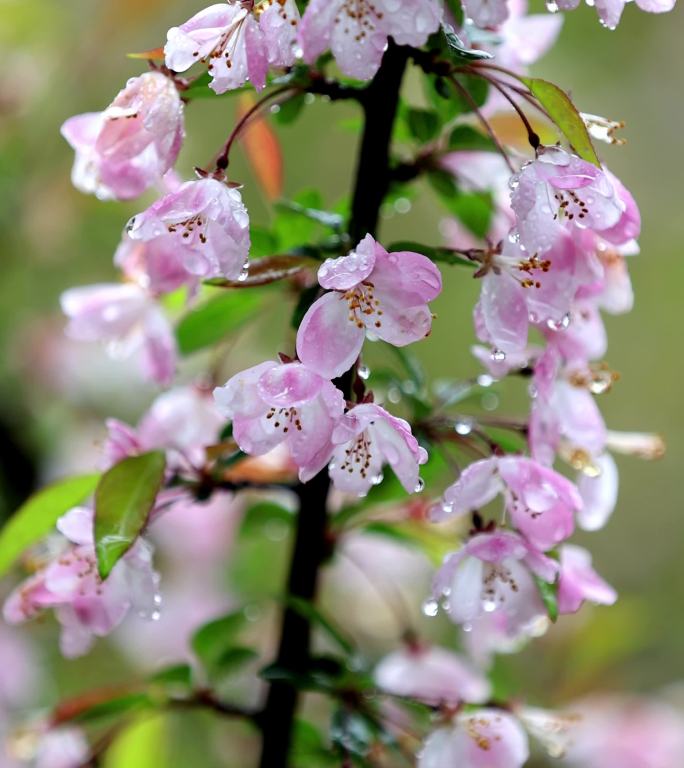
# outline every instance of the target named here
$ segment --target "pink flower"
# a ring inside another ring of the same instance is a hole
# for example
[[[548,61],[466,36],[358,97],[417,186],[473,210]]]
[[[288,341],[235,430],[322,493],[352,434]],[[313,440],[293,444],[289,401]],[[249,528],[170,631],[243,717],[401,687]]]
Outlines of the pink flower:
[[[382,659],[375,670],[374,679],[379,688],[393,695],[414,698],[435,706],[442,704],[456,706],[462,701],[470,703],[482,703],[490,697],[491,687],[486,677],[458,654],[436,646],[408,645],[406,647],[394,652]]]
[[[300,363],[279,364],[269,361],[250,368],[232,377],[225,386],[214,389],[214,397],[221,412],[233,422],[233,436],[242,450],[248,454],[263,455],[281,443],[286,443],[299,470],[301,482],[307,482],[328,463],[333,451],[332,433],[336,423],[344,411],[344,400],[341,392],[330,382]]]
[[[63,654],[69,658],[82,655],[90,649],[94,638],[107,635],[120,623],[132,608],[152,615],[156,612],[159,600],[157,593],[158,577],[152,568],[152,548],[141,538],[114,567],[109,577],[103,582],[98,575],[93,537],[93,511],[86,508],[75,508],[59,519],[57,527],[70,543],[62,553],[19,586],[4,603],[3,616],[8,623],[17,624],[33,618],[44,610],[52,608],[62,628],[60,646]]]
[[[236,280],[246,266],[250,244],[248,215],[239,191],[213,179],[207,178],[182,184],[177,190],[164,196],[142,213],[132,218],[127,225],[128,234],[135,241],[140,241],[148,244],[155,243],[168,249],[175,248],[187,272],[202,277],[223,277]]]
[[[615,29],[620,21],[627,0],[597,0],[595,6],[600,20],[603,25],[610,29]],[[675,5],[675,0],[636,0],[636,4],[641,10],[652,13],[662,13],[671,11]],[[578,7],[580,0],[559,0],[558,7],[564,10],[572,10]],[[593,3],[587,3],[588,6]]]
[[[613,180],[605,171],[559,147],[540,147],[536,160],[526,165],[511,181],[511,203],[516,217],[521,246],[530,254],[543,254],[551,248],[560,234],[567,229],[590,229],[600,233],[616,227],[627,210],[627,204]]]
[[[39,737],[34,757],[34,768],[80,768],[88,762],[91,751],[84,733],[80,728],[73,726],[62,726],[58,728],[51,728]]]
[[[61,133],[76,152],[72,175],[73,184],[81,191],[94,194],[101,199],[133,199],[158,182],[176,161],[184,136],[183,104],[173,81],[158,72],[149,72],[128,81],[126,86],[104,112],[83,114],[68,119],[62,126]]]
[[[380,0],[353,2],[346,0],[311,0],[304,14],[300,30],[300,40],[306,62],[312,65],[327,48],[331,50],[341,70],[345,75],[361,80],[369,80],[374,76],[379,67],[390,36],[398,45],[423,46],[430,35],[438,30],[443,13],[442,4],[436,0]]]
[[[66,331],[70,337],[83,341],[97,341],[107,343],[109,355],[126,356],[139,352],[142,370],[145,377],[164,385],[170,383],[174,375],[176,362],[176,344],[174,334],[164,313],[149,292],[142,287],[132,283],[118,284],[98,284],[70,289],[63,293],[60,299],[62,310],[69,319]]]
[[[608,452],[592,459],[591,473],[587,475],[586,471],[578,473],[577,485],[583,504],[582,508],[578,514],[578,525],[585,530],[592,531],[601,529],[606,523],[612,514],[617,503],[619,480],[617,467],[613,458]]]
[[[506,619],[505,632],[513,638],[533,632],[536,624],[547,615],[533,575],[549,583],[555,580],[559,565],[553,560],[537,552],[518,534],[507,531],[476,534],[459,550],[448,557],[436,575],[433,587],[434,599],[445,599],[444,607],[453,621],[468,630],[477,619],[488,614],[499,614]]]
[[[567,764],[575,768],[663,768],[677,768],[684,764],[684,716],[677,710],[663,702],[652,699],[603,695],[575,702],[573,709],[581,714],[567,757]]]
[[[138,284],[155,296],[165,295],[187,285],[190,295],[195,293],[199,283],[198,277],[187,270],[181,253],[172,234],[155,238],[147,242],[133,239],[125,232],[114,256],[114,264],[121,269],[125,279]]]
[[[366,333],[399,347],[424,338],[430,332],[432,317],[427,304],[441,292],[441,276],[434,264],[423,255],[411,252],[389,253],[368,234],[348,256],[326,260],[318,271],[319,284],[330,290],[311,306],[302,320],[297,336],[297,353],[302,362],[323,376],[334,378],[348,370],[359,355]]]
[[[494,709],[480,709],[458,715],[452,727],[441,728],[431,734],[423,745],[418,757],[417,768],[522,768],[529,756],[529,749],[527,737],[519,722],[511,715],[503,711]]]
[[[565,544],[561,547],[559,584],[558,591],[558,604],[559,612],[563,614],[577,612],[585,600],[596,604],[611,605],[616,602],[617,596],[615,590],[600,577],[592,567],[591,562],[591,556],[587,550],[574,545]]]
[[[422,490],[422,483],[419,477],[419,466],[427,461],[427,452],[420,446],[412,434],[410,425],[405,420],[394,417],[383,408],[371,403],[355,405],[336,425],[332,437],[336,445],[329,469],[334,486],[339,490],[365,496],[372,486],[382,481],[382,467],[388,463],[406,491],[412,493]]]
[[[115,419],[107,420],[108,439],[105,445],[105,454],[108,464],[114,464],[127,456],[158,449],[167,451],[167,467],[176,472],[202,466],[206,462],[205,449],[218,441],[219,433],[225,422],[210,393],[193,386],[173,388],[156,398],[135,429]]]
[[[240,87],[249,79],[258,91],[264,87],[269,66],[280,67],[290,66],[295,62],[296,34],[300,14],[294,0],[267,0],[260,4],[228,0],[227,3],[214,4],[196,14],[185,23],[168,31],[165,55],[167,67],[177,72],[185,71],[198,61],[208,61],[212,80],[209,86],[218,94]]]
[[[557,451],[562,450],[575,466],[579,467],[590,462],[591,457],[603,454],[606,443],[606,427],[602,416],[591,393],[583,386],[576,386],[563,379],[558,379],[552,387],[550,397],[537,397],[533,402],[529,425],[529,442],[532,456],[543,464],[552,465]]]
[[[530,458],[519,456],[507,456],[499,458],[494,457],[476,462],[465,469],[457,481],[445,490],[441,507],[433,509],[433,517],[438,520],[454,515],[462,515],[486,505],[498,495],[503,494],[507,512],[512,523],[537,550],[546,551],[571,535],[574,529],[574,514],[582,508],[582,500],[575,486],[562,475]]]
[[[498,27],[504,23],[509,15],[507,0],[463,0],[463,4],[466,15],[475,25],[481,28],[494,28]]]
[[[569,324],[572,305],[579,287],[594,283],[599,266],[593,255],[582,250],[568,234],[560,233],[544,258],[529,254],[517,241],[517,236],[514,232],[504,241],[500,252],[491,253],[489,263],[485,264],[480,299],[475,309],[475,324],[479,339],[494,346],[494,355],[520,354],[527,345],[528,328],[531,322],[559,331]]]

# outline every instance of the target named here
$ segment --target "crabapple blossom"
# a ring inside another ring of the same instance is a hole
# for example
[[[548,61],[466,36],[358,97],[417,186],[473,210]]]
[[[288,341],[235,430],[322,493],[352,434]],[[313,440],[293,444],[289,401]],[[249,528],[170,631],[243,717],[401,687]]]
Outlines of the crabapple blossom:
[[[517,719],[507,712],[487,708],[457,715],[452,726],[440,728],[429,736],[420,751],[417,764],[418,768],[449,768],[457,766],[461,768],[522,768],[529,756],[529,748],[526,734]]]
[[[33,764],[35,768],[79,768],[88,762],[91,751],[84,733],[81,729],[75,726],[62,726],[57,728],[50,728],[38,737]]]
[[[405,647],[390,654],[381,660],[375,670],[374,679],[379,688],[391,694],[418,699],[432,705],[447,704],[456,705],[463,701],[470,703],[481,703],[487,700],[492,689],[487,678],[465,659],[447,649],[415,643],[408,643]]]
[[[107,109],[99,113],[87,113],[69,118],[62,126],[61,133],[76,152],[71,181],[81,191],[94,194],[99,198],[127,200],[137,197],[150,187],[161,182],[162,177],[173,165],[179,153],[184,136],[183,104],[173,81],[159,72],[148,72],[130,80]]]
[[[297,335],[297,353],[302,362],[323,376],[334,378],[347,371],[358,357],[367,333],[396,346],[403,346],[428,336],[433,318],[427,304],[441,292],[441,274],[428,257],[412,252],[388,252],[368,234],[351,253],[344,257],[326,260],[318,270],[319,284],[330,291],[313,303],[302,320]]]
[[[592,567],[590,553],[585,549],[575,545],[565,544],[560,548],[560,567],[558,593],[558,609],[561,614],[577,612],[585,600],[596,604],[611,605],[616,601],[617,597],[616,591],[600,577]]]
[[[443,14],[442,3],[437,0],[311,0],[302,19],[299,38],[305,62],[312,64],[327,50],[331,50],[341,71],[346,75],[361,80],[370,80],[378,70],[390,37],[399,45],[423,46],[431,34],[438,30]]]
[[[218,94],[241,87],[248,79],[258,91],[265,86],[269,67],[290,67],[295,61],[297,28],[300,16],[295,0],[264,0],[263,2],[228,0],[228,2],[211,5],[196,14],[183,24],[168,31],[167,42],[164,49],[166,65],[173,71],[184,72],[198,61],[207,62],[212,79],[209,86]]]
[[[590,229],[598,233],[624,230],[619,224],[624,217],[630,221],[634,214],[623,193],[625,188],[617,186],[607,172],[557,146],[547,147],[537,149],[537,158],[523,167],[511,180],[511,204],[516,217],[520,245],[530,254],[540,255],[550,250],[561,233],[567,229]]]
[[[382,469],[385,464],[389,464],[407,493],[417,492],[423,488],[419,475],[419,466],[425,463],[428,457],[425,449],[420,446],[412,433],[409,423],[404,420],[393,416],[380,406],[372,403],[363,403],[353,407],[335,425],[332,437],[335,446],[329,470],[334,486],[339,490],[365,496],[372,486],[382,481]]]
[[[116,463],[126,457],[153,450],[165,450],[167,454],[167,469],[176,472],[202,466],[205,461],[205,447],[217,442],[219,433],[225,422],[209,391],[193,386],[174,388],[157,397],[134,429],[128,425],[115,419],[107,419],[108,437],[104,449],[107,466]]]
[[[305,482],[319,472],[330,460],[333,450],[333,430],[344,410],[344,399],[341,392],[329,381],[300,363],[281,364],[268,361],[236,374],[225,385],[214,390],[214,396],[220,412],[233,421],[233,435],[240,448],[247,454],[263,455],[281,443],[286,443],[298,468],[300,479]]]
[[[575,728],[565,764],[574,768],[672,768],[684,764],[684,717],[679,711],[664,703],[643,698],[604,695],[589,698],[576,702],[572,708],[583,714]]]
[[[556,579],[559,563],[534,550],[519,534],[508,531],[496,531],[489,533],[479,533],[468,540],[460,549],[446,558],[435,578],[433,592],[435,599],[445,599],[445,609],[452,621],[469,629],[474,621],[487,614],[498,614],[505,617],[505,634],[517,638],[526,633],[534,633],[535,627],[547,615],[534,576],[551,584]]]
[[[568,479],[528,457],[509,455],[502,457],[493,457],[476,462],[465,469],[457,481],[444,491],[442,504],[433,509],[433,519],[443,519],[453,515],[462,515],[486,505],[498,495],[503,494],[507,512],[512,523],[534,547],[542,551],[548,550],[568,537],[574,529],[574,514],[582,508],[582,499],[576,487]]]
[[[617,466],[610,453],[604,453],[592,459],[592,465],[590,475],[585,471],[578,473],[577,486],[583,503],[577,517],[578,523],[583,530],[594,531],[603,527],[612,514],[617,503],[619,480]]]
[[[610,29],[615,29],[620,21],[624,8],[627,4],[628,0],[599,0],[594,3],[587,2],[587,5],[595,5],[601,24]],[[652,13],[662,13],[671,11],[674,8],[676,0],[635,0],[636,4],[640,10]],[[556,6],[563,10],[575,10],[578,6],[581,0],[557,0]]]
[[[76,507],[58,520],[57,527],[66,540],[63,551],[15,589],[4,604],[3,617],[9,624],[18,624],[33,618],[47,609],[53,609],[62,628],[60,644],[63,655],[70,658],[82,655],[90,649],[95,638],[107,635],[120,623],[131,609],[150,615],[156,613],[158,602],[158,576],[152,568],[152,549],[141,537],[114,567],[106,580],[102,581],[98,574],[93,536],[93,512],[90,508]]]
[[[176,367],[176,344],[174,334],[166,316],[151,294],[142,286],[132,283],[117,284],[98,284],[69,289],[62,294],[60,300],[63,311],[69,320],[65,333],[73,338],[83,341],[104,341],[111,356],[126,356],[139,352],[142,371],[146,378],[164,385],[171,382]]]
[[[187,182],[158,200],[142,213],[135,216],[128,222],[127,233],[132,240],[170,250],[175,249],[186,271],[203,278],[213,277],[238,278],[246,265],[250,246],[249,217],[238,190],[210,177]]]

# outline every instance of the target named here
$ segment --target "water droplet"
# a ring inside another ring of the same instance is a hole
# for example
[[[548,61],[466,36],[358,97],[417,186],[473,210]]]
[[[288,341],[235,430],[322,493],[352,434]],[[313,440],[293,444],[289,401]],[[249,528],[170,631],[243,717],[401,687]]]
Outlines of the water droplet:
[[[485,600],[482,604],[483,610],[488,613],[495,611],[497,607],[496,601],[492,600]]]
[[[333,470],[335,470],[337,466],[336,462],[332,461],[331,461],[328,466],[328,469],[332,471]]]
[[[552,13],[556,13],[559,11],[559,7],[558,3],[553,0],[547,0],[546,5],[548,11]]]
[[[494,378],[490,375],[486,374],[483,374],[477,377],[477,382],[480,387],[486,388],[491,386],[494,382]]]
[[[281,109],[280,105],[276,104],[275,104],[270,107],[270,112],[273,114],[277,114]]]
[[[423,479],[419,477],[416,485],[414,489],[414,493],[419,493],[423,491],[425,486],[424,480]]]
[[[406,380],[403,384],[403,390],[406,394],[413,395],[417,393],[417,387],[414,381],[410,380]]]
[[[357,372],[359,377],[364,380],[368,379],[370,375],[370,370],[366,365],[362,365],[357,368]]]
[[[304,100],[305,104],[309,105],[315,102],[315,95],[311,93],[307,93],[304,98]]]
[[[249,264],[246,262],[243,266],[241,271],[237,279],[240,283],[246,281],[249,275]]]
[[[399,388],[395,386],[393,386],[388,389],[387,393],[387,397],[390,402],[394,404],[400,402],[401,398],[401,392]]]
[[[493,411],[498,407],[499,403],[499,398],[493,391],[488,393],[484,394],[481,400],[481,404],[484,409],[488,411]]]
[[[467,633],[471,632],[473,628],[472,624],[468,623],[464,623],[462,626],[462,630]]]
[[[506,358],[506,354],[502,350],[496,349],[492,349],[490,356],[492,361],[499,362],[503,362]]]
[[[383,473],[378,473],[378,474],[372,477],[371,480],[371,484],[374,485],[379,485],[383,482],[384,478],[384,477]]]
[[[422,606],[422,610],[423,614],[430,617],[434,617],[437,615],[439,606],[435,599],[429,599],[424,602]]]
[[[452,513],[453,511],[453,503],[445,501],[442,501],[441,506],[440,504],[440,509],[443,514],[448,515]]]
[[[462,436],[469,435],[472,431],[473,427],[473,423],[472,419],[466,418],[461,418],[456,421],[454,425],[454,429],[456,433]]]
[[[151,621],[157,621],[161,618],[161,614],[160,611],[156,610],[151,613],[149,617]]]
[[[411,210],[412,206],[411,202],[408,198],[402,197],[395,200],[394,207],[397,213],[402,214],[406,214]]]
[[[537,314],[533,312],[529,312],[528,318],[529,322],[534,324],[538,322],[539,318]]]

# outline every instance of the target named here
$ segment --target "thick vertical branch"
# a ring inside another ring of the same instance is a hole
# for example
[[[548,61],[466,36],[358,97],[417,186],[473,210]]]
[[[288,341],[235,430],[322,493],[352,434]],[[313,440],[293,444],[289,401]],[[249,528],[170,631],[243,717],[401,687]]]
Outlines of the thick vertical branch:
[[[391,43],[377,75],[364,92],[363,102],[365,121],[354,186],[349,234],[353,245],[366,234],[375,232],[380,208],[389,184],[389,149],[401,83],[407,60],[405,51]],[[297,486],[299,509],[288,583],[288,595],[307,600],[315,598],[320,567],[330,552],[327,534],[327,502],[330,481],[326,469],[308,483]],[[297,688],[288,681],[273,681],[261,719],[263,738],[260,768],[287,768],[298,698]],[[284,613],[276,665],[291,671],[305,672],[310,653],[311,629],[310,621],[288,606]],[[337,382],[346,397],[350,396],[351,376],[347,375]]]

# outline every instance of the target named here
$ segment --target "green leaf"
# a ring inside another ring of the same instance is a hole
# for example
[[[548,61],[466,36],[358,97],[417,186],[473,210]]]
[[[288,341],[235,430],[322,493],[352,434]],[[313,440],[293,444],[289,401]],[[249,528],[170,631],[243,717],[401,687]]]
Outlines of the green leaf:
[[[467,125],[459,125],[454,128],[449,137],[448,148],[453,151],[466,150],[496,151],[496,147],[490,138],[472,127]]]
[[[567,139],[574,150],[581,158],[600,168],[600,161],[591,140],[588,130],[577,109],[565,91],[549,81],[537,78],[521,78],[546,111],[551,119]]]
[[[551,584],[536,576],[534,576],[541,597],[548,614],[550,620],[555,623],[559,617],[558,600],[558,580]]]
[[[118,561],[134,543],[145,525],[163,481],[166,462],[164,451],[153,451],[137,456],[128,457],[111,467],[100,479],[95,492],[95,516],[94,527],[96,552],[100,577],[104,580]]]
[[[99,479],[98,473],[71,477],[58,481],[42,489],[28,499],[12,516],[0,531],[0,576],[4,575],[20,555],[29,547],[52,531],[59,517],[82,502],[94,491]]]
[[[315,725],[307,721],[297,720],[295,724],[292,752],[292,760],[294,768],[322,768],[326,766],[339,766],[339,759],[331,752],[330,745],[326,742],[321,733]]]
[[[215,296],[193,311],[184,316],[175,331],[181,353],[187,355],[214,344],[239,327],[256,314],[262,303],[263,296],[260,292],[250,291],[228,291]]]
[[[168,749],[169,738],[168,738],[166,718],[162,713],[141,717],[134,721],[117,734],[116,738],[106,752],[104,760],[104,768],[162,768],[170,764]]]
[[[282,125],[288,125],[294,122],[299,116],[305,104],[305,100],[306,94],[302,92],[298,92],[292,97],[280,103],[278,111],[273,114],[275,121]]]
[[[493,196],[488,192],[474,192],[460,194],[448,203],[447,207],[470,231],[480,239],[484,239],[489,231],[494,210]]]
[[[455,180],[452,174],[445,170],[441,169],[434,169],[428,172],[427,177],[428,182],[433,189],[446,204],[458,195],[458,188]]]
[[[322,210],[319,208],[308,207],[294,201],[282,200],[275,203],[275,208],[280,211],[290,212],[304,217],[331,229],[338,232],[344,224],[344,217],[338,213]]]
[[[239,610],[231,613],[207,623],[197,630],[191,640],[191,647],[197,657],[207,669],[211,668],[229,648],[234,646],[236,636],[242,629],[247,621],[243,610]]]
[[[311,602],[294,596],[288,596],[286,602],[290,607],[302,616],[309,620],[310,624],[315,624],[325,631],[325,632],[342,650],[348,654],[354,653],[354,645],[344,634],[342,630],[338,627]]]
[[[412,136],[420,142],[424,143],[429,141],[435,137],[439,131],[440,125],[440,121],[438,115],[431,111],[423,109],[413,108],[409,108],[406,113],[406,119],[409,130]]]
[[[204,72],[195,79],[181,94],[182,98],[186,100],[207,99],[214,99],[224,97],[231,97],[245,92],[252,91],[251,87],[245,86],[227,91],[222,94],[218,94],[209,87],[211,76],[209,72]]]
[[[150,677],[150,682],[170,689],[181,689],[184,691],[188,691],[192,688],[193,678],[192,668],[187,664],[180,663],[164,668],[160,670]]]

